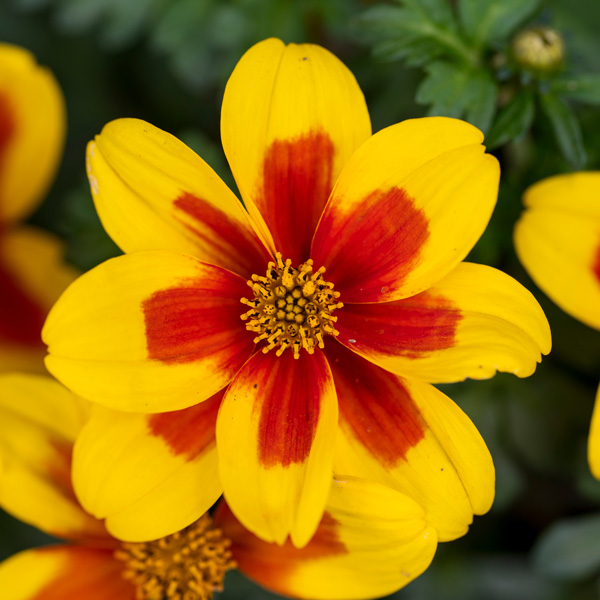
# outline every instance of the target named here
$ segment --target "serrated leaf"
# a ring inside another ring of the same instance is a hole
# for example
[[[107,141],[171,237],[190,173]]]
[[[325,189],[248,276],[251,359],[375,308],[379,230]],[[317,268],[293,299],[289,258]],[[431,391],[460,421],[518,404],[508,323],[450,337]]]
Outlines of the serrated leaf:
[[[563,155],[575,168],[583,168],[587,159],[583,143],[581,129],[578,120],[566,102],[552,93],[541,94],[541,106],[543,111],[549,119],[552,125],[556,140]]]
[[[419,13],[428,20],[430,19],[435,22],[452,31],[457,32],[458,30],[456,19],[451,7],[451,3],[446,0],[399,0],[404,6],[409,7],[414,11]]]
[[[359,20],[361,26],[375,43],[374,53],[393,60],[403,59],[412,65],[421,65],[443,54],[450,55],[470,64],[476,64],[478,60],[476,53],[466,46],[461,38],[452,10],[446,0],[403,0],[402,7],[377,6],[365,11]]]
[[[600,571],[600,514],[595,514],[559,521],[544,532],[535,545],[532,551],[533,560],[536,570],[553,579],[574,580],[582,579]]]
[[[497,85],[491,74],[487,71],[481,69],[474,72],[469,82],[466,92],[468,100],[466,104],[466,112],[465,116],[466,120],[477,127],[485,134],[486,134],[491,124],[496,108],[498,90]]]
[[[551,90],[558,95],[576,100],[582,102],[596,105],[600,104],[600,75],[592,74],[582,74],[578,75],[566,75],[553,79],[551,83]]]
[[[535,111],[533,95],[530,90],[522,90],[506,105],[498,115],[492,126],[488,135],[485,140],[485,144],[488,149],[493,149],[510,141],[518,141],[525,135],[531,126],[534,117]]]
[[[474,69],[464,64],[460,64],[444,62],[436,62],[427,67],[428,76],[422,83],[417,92],[416,101],[423,104],[431,104],[428,115],[434,115],[460,118],[464,117],[470,122],[484,131],[489,127],[495,108],[497,91],[494,80],[488,72],[481,69]]]
[[[459,0],[458,10],[461,23],[466,33],[478,46],[504,39],[512,33],[516,27],[532,15],[540,7],[540,0]]]

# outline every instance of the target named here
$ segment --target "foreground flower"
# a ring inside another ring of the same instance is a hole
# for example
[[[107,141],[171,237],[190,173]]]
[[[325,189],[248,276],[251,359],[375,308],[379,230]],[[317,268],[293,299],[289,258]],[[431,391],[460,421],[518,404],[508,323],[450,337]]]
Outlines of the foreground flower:
[[[518,256],[536,284],[557,304],[570,315],[591,327],[600,331],[600,172],[581,172],[550,177],[532,186],[525,192],[524,201],[526,209],[516,226],[514,239]],[[595,477],[600,479],[600,393],[599,389],[593,414],[588,446],[588,458],[591,470]]]
[[[272,38],[251,48],[237,65],[226,88],[222,114],[222,142],[248,212],[205,162],[174,137],[144,122],[128,119],[110,122],[88,148],[88,172],[97,209],[107,231],[128,255],[104,263],[73,284],[53,309],[44,328],[49,370],[76,393],[108,408],[97,411],[89,425],[87,467],[74,476],[89,511],[118,527],[109,514],[126,494],[115,483],[110,501],[94,493],[96,482],[121,461],[139,461],[154,454],[159,440],[167,441],[172,461],[203,461],[205,470],[218,469],[227,502],[243,525],[267,541],[304,546],[311,539],[323,515],[333,473],[371,478],[410,495],[424,508],[441,541],[463,536],[474,514],[487,512],[494,495],[494,470],[489,453],[469,419],[430,383],[490,377],[498,370],[529,376],[551,343],[546,319],[532,295],[511,278],[490,267],[461,263],[486,226],[496,200],[499,173],[497,161],[485,153],[480,131],[462,121],[440,118],[406,121],[372,135],[363,96],[350,72],[327,51],[314,45],[286,46]],[[118,411],[160,413],[187,410],[175,430],[163,425],[158,413],[143,430],[143,444],[121,446],[132,418]],[[190,517],[206,511],[207,492],[193,505],[187,493],[172,486],[168,506],[186,505]],[[166,526],[172,512],[163,501],[161,523]],[[216,427],[216,448],[198,441],[211,439]],[[119,460],[110,458],[119,446]]]
[[[283,594],[312,599],[334,599],[369,598],[392,593],[419,575],[430,563],[437,545],[436,532],[425,522],[423,510],[412,499],[386,486],[357,479],[334,480],[329,495],[325,514],[312,541],[302,550],[263,543],[242,527],[224,502],[219,505],[214,521],[207,513],[182,531],[150,542],[119,541],[107,533],[102,522],[91,517],[79,506],[70,484],[72,444],[88,412],[85,404],[53,380],[39,376],[5,375],[0,376],[0,458],[3,470],[0,476],[0,506],[19,518],[71,543],[20,552],[0,565],[0,587],[4,598],[12,600],[182,600],[206,600],[222,588],[224,573],[235,566],[261,584]]]
[[[60,294],[75,277],[73,272],[61,264],[61,244],[51,235],[31,227],[17,225],[31,212],[45,193],[54,175],[62,150],[65,128],[64,101],[59,87],[51,72],[37,65],[34,58],[28,51],[15,46],[0,44],[0,352],[0,371],[17,370],[44,371],[43,360],[45,349],[40,336],[43,323],[48,311]]]

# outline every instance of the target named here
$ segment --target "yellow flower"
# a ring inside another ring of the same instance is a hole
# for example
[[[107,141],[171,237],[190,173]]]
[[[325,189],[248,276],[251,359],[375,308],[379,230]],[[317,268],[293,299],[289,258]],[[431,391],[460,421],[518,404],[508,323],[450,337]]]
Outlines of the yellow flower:
[[[524,197],[525,211],[516,225],[514,239],[518,256],[536,284],[557,304],[570,315],[591,327],[600,330],[600,172],[580,172],[550,177],[535,184],[526,191]],[[588,443],[588,459],[593,475],[600,480],[600,388],[597,394]]]
[[[392,593],[422,573],[432,560],[437,544],[436,531],[426,523],[423,509],[409,497],[383,485],[353,478],[331,481],[325,513],[310,544],[299,550],[288,543],[284,548],[261,541],[241,526],[223,501],[212,519],[207,513],[180,532],[150,541],[120,540],[108,534],[103,523],[84,512],[72,490],[70,475],[74,440],[87,416],[87,405],[56,382],[43,376],[0,375],[0,457],[3,470],[0,476],[0,506],[17,517],[69,542],[21,552],[0,565],[0,588],[6,600],[208,600],[214,591],[222,589],[224,573],[235,566],[259,583],[282,594],[313,599],[371,598]],[[144,510],[144,500],[133,504],[128,510]],[[147,495],[158,497],[161,493],[153,488]],[[136,478],[139,474],[133,469],[129,476]],[[147,421],[148,415],[138,417]]]
[[[19,370],[44,371],[43,359],[45,351],[40,335],[42,326],[48,311],[60,294],[75,277],[73,272],[62,265],[62,246],[53,236],[32,227],[18,225],[19,221],[28,216],[47,190],[57,168],[63,145],[65,129],[64,102],[60,88],[51,72],[37,65],[33,56],[22,48],[0,43],[0,354],[0,371]]]
[[[127,254],[99,266],[72,285],[52,310],[44,329],[49,370],[76,393],[105,407],[95,412],[81,446],[87,466],[74,474],[85,507],[115,530],[135,527],[148,536],[149,525],[139,514],[119,524],[110,515],[128,494],[143,494],[143,486],[117,475],[124,463],[154,464],[158,454],[165,482],[177,460],[198,474],[170,486],[160,507],[159,526],[173,530],[177,506],[185,505],[188,523],[206,510],[223,490],[233,512],[247,528],[266,541],[306,546],[321,520],[330,489],[331,473],[375,479],[415,498],[443,541],[465,534],[474,514],[486,513],[494,497],[494,470],[489,452],[470,420],[430,383],[490,377],[498,370],[528,377],[551,344],[547,320],[531,294],[510,277],[489,267],[461,262],[483,232],[495,204],[499,173],[497,161],[485,152],[480,131],[466,123],[445,117],[405,121],[373,135],[363,95],[348,69],[324,48],[269,39],[248,50],[228,81],[222,109],[222,142],[247,210],[204,161],[174,137],[146,123],[128,118],[109,123],[88,147],[88,173],[97,209],[107,231]],[[132,442],[132,416],[117,411],[157,413]],[[181,411],[177,428],[161,424],[161,413]],[[194,495],[188,487],[214,482]],[[110,495],[96,493],[99,478]],[[170,455],[155,445],[167,439]],[[219,478],[202,476],[219,470]]]

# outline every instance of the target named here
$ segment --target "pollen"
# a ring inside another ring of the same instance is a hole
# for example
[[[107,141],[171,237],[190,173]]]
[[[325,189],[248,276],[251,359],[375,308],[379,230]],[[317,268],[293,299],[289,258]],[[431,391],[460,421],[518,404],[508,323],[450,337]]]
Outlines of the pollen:
[[[210,600],[214,592],[223,590],[223,582],[226,571],[236,566],[229,549],[230,541],[224,537],[221,531],[213,527],[211,518],[204,514],[198,521],[179,532],[154,541],[138,543],[123,542],[115,552],[115,557],[125,563],[125,569],[122,574],[124,578],[131,581],[135,586],[137,600]]]
[[[334,325],[338,318],[331,313],[343,307],[343,303],[338,301],[340,294],[334,290],[333,284],[323,280],[324,266],[314,272],[312,260],[308,260],[297,268],[292,267],[290,258],[284,262],[281,253],[276,253],[276,262],[269,262],[265,276],[254,275],[247,282],[254,295],[253,299],[242,298],[241,302],[251,308],[240,317],[246,322],[246,329],[258,334],[254,339],[255,344],[265,341],[266,345],[261,349],[265,353],[277,347],[276,355],[280,357],[287,348],[291,348],[295,359],[299,358],[301,349],[305,349],[309,354],[313,354],[316,347],[324,348],[324,337],[328,335],[337,336],[339,334]]]

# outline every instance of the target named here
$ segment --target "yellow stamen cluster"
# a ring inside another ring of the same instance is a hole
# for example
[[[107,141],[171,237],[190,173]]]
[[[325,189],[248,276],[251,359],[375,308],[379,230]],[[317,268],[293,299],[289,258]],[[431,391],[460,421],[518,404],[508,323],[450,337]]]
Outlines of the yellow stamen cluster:
[[[248,283],[254,294],[253,299],[242,298],[241,302],[251,308],[240,317],[246,321],[246,328],[259,334],[254,339],[255,344],[264,340],[268,344],[261,350],[265,353],[278,346],[276,355],[280,357],[287,348],[292,347],[294,358],[298,358],[303,347],[309,354],[313,354],[316,347],[324,348],[324,335],[338,336],[339,332],[333,327],[338,318],[332,315],[333,311],[343,307],[342,302],[336,301],[340,294],[333,290],[333,284],[323,280],[324,266],[313,272],[313,260],[309,260],[294,269],[289,258],[284,263],[281,253],[276,253],[276,262],[269,262],[265,276],[253,275]]]
[[[115,551],[115,557],[125,563],[124,578],[131,581],[136,588],[136,599],[141,600],[211,600],[214,591],[222,591],[225,572],[236,566],[229,551],[230,541],[224,537],[219,529],[213,528],[211,518],[204,514],[199,520],[182,531],[155,541],[138,543],[122,543],[119,549]]]

